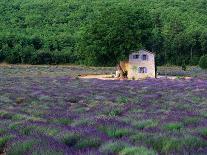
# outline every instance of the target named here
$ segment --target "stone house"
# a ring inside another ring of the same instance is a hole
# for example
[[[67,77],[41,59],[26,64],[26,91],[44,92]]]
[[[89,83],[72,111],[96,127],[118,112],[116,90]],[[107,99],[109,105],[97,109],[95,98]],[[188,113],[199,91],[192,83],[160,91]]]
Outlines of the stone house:
[[[123,71],[127,71],[128,74],[127,75],[128,79],[139,79],[150,78],[154,78],[156,77],[155,62],[155,54],[146,50],[138,50],[140,51],[135,51],[129,55],[129,59],[127,62],[125,61],[120,62],[120,65]]]

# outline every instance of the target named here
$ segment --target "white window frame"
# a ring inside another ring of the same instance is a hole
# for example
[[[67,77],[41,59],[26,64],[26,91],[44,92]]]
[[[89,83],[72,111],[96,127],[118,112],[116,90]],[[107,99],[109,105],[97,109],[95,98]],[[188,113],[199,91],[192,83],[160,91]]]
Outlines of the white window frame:
[[[143,61],[147,61],[148,59],[148,55],[147,54],[143,54],[141,58]],[[147,59],[144,59],[144,57],[145,55],[146,57],[145,58]]]
[[[138,73],[147,73],[147,67],[139,67],[138,69]]]
[[[134,54],[133,57],[133,59],[139,59],[139,54]]]

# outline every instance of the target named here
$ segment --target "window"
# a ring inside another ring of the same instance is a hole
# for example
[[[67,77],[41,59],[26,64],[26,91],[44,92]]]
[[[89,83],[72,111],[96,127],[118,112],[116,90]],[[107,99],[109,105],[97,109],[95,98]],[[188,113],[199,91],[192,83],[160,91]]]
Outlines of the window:
[[[143,54],[142,56],[142,60],[147,60],[148,58],[146,54]]]
[[[133,59],[139,59],[139,55],[137,54],[135,55],[133,55]]]
[[[140,72],[138,73],[147,73],[147,68],[145,67],[139,67],[138,71]]]

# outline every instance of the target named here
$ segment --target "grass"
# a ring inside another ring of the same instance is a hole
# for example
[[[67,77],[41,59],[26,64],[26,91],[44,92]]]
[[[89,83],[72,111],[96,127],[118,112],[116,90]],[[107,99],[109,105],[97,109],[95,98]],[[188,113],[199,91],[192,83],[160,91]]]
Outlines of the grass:
[[[104,154],[116,154],[118,153],[126,147],[130,146],[128,145],[130,144],[120,141],[109,141],[111,142],[107,142],[101,145],[99,149],[100,152]]]
[[[84,137],[80,139],[75,145],[75,147],[79,149],[88,148],[98,148],[101,144],[101,140],[98,138],[88,138]]]
[[[80,140],[81,136],[79,134],[70,132],[71,133],[64,133],[63,138],[62,136],[61,141],[65,144],[70,147],[76,145]]]
[[[184,126],[180,123],[168,123],[169,124],[166,124],[162,127],[166,130],[173,131],[180,131],[183,127]]]
[[[157,126],[159,122],[156,120],[148,119],[150,120],[146,120],[140,121],[135,123],[134,126],[139,129],[152,128]]]
[[[142,143],[146,145],[151,145],[153,149],[157,151],[158,152],[166,154],[172,153],[170,152],[174,151],[179,151],[182,147],[183,146],[182,142],[178,139],[170,137],[164,136],[158,136],[151,134],[143,133],[139,133],[137,134],[130,137],[130,138],[133,142],[138,144]]]
[[[118,104],[124,104],[128,103],[129,99],[128,98],[123,96],[119,96],[116,101]]]
[[[126,128],[111,127],[109,127],[105,126],[107,127],[103,126],[98,128],[100,129],[100,130],[106,134],[107,134],[107,136],[115,138],[120,138],[124,136],[128,136],[128,135],[132,134],[132,131]]]
[[[198,129],[200,134],[203,136],[207,137],[207,128],[202,128]]]
[[[204,140],[198,137],[192,136],[185,136],[182,141],[183,145],[188,149],[190,150],[198,148],[202,148],[207,147],[207,142]]]
[[[28,136],[32,134],[33,130],[34,132],[36,127],[34,126],[26,126],[22,128],[19,130],[20,133]]]
[[[140,147],[127,147],[122,150],[119,154],[120,155],[157,155],[157,153],[152,150],[150,150],[142,146]]]
[[[48,136],[53,136],[51,137],[56,136],[59,134],[60,130],[56,128],[48,127],[41,126],[37,126],[36,128],[35,126],[35,131],[39,132],[40,133],[44,134]]]
[[[21,143],[18,142],[11,146],[12,147],[8,150],[7,155],[22,155],[24,154],[32,148],[37,142],[38,141],[32,140],[28,140],[24,141]]]
[[[70,125],[73,121],[71,119],[65,118],[58,118],[54,119],[49,122],[54,123],[55,123],[63,125]]]
[[[0,154],[3,153],[4,149],[4,148],[6,144],[12,137],[11,135],[5,135],[7,136],[0,137]]]
[[[122,110],[120,109],[113,109],[105,114],[110,117],[120,116],[122,112]]]
[[[183,124],[186,126],[193,125],[197,125],[199,122],[201,118],[195,117],[187,117],[183,119]]]
[[[174,138],[166,137],[162,136],[164,137],[153,137],[153,138],[149,140],[148,144],[152,144],[153,149],[157,150],[159,152],[163,153],[168,154],[175,151],[179,151],[182,147],[182,144],[178,139]]]
[[[39,150],[35,152],[31,152],[33,153],[30,155],[64,155],[64,153],[60,151],[56,151],[48,149],[49,150],[43,150],[39,151]]]

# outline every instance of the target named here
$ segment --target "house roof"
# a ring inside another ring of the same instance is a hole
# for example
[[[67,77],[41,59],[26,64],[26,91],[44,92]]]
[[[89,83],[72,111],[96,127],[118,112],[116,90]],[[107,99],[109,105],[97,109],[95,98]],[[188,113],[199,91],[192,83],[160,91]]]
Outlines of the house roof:
[[[137,53],[141,53],[139,52],[144,51],[152,54],[155,55],[155,53],[147,50],[145,49],[141,49],[138,51],[133,50],[131,51],[132,53],[130,54]]]

